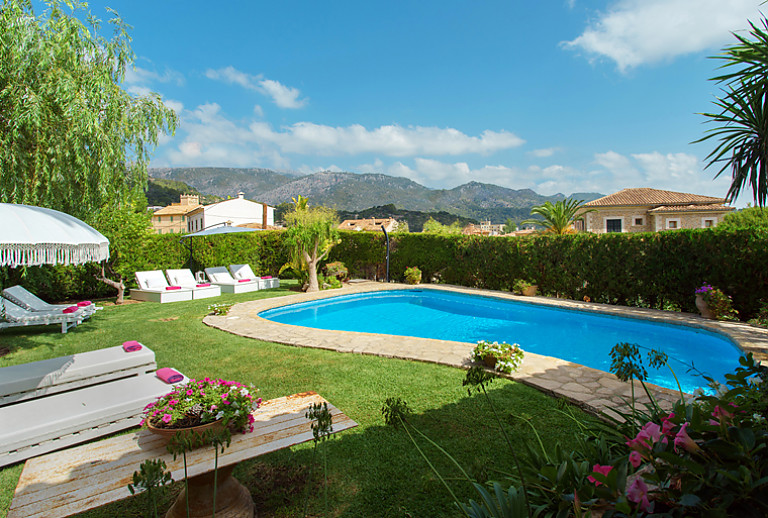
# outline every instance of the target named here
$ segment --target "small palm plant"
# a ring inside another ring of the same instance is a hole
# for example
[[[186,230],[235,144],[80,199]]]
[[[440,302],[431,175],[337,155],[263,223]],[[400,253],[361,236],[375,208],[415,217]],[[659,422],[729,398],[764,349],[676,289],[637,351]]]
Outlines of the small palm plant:
[[[574,221],[585,214],[593,211],[596,209],[583,209],[584,200],[568,199],[558,201],[554,203],[548,201],[541,205],[535,206],[531,209],[531,215],[539,215],[543,217],[543,220],[537,219],[529,219],[525,220],[520,224],[531,224],[544,226],[546,232],[560,235],[574,233]]]

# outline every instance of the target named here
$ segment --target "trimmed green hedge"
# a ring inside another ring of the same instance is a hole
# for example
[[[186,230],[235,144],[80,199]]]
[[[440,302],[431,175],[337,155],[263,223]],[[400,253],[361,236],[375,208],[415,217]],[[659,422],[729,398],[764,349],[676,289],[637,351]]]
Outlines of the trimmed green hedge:
[[[496,290],[510,290],[516,279],[524,279],[538,283],[541,293],[579,300],[586,298],[595,302],[659,308],[676,308],[695,313],[694,290],[706,281],[730,294],[743,320],[756,314],[762,300],[768,301],[768,230],[715,230],[701,229],[658,233],[551,236],[544,235],[530,238],[493,237],[391,233],[390,279],[402,281],[405,268],[416,265],[422,272],[422,282],[437,282]],[[178,235],[154,235],[128,257],[122,257],[123,265],[131,271],[190,267],[194,272],[209,266],[249,263],[258,275],[276,275],[288,258],[279,230],[188,239],[181,243]],[[42,267],[0,271],[1,285],[23,284],[47,300],[79,299],[113,295],[114,291],[93,278],[94,264],[82,267]],[[382,233],[342,232],[340,243],[333,248],[328,261],[343,261],[353,277],[384,279],[386,266],[386,241]],[[126,279],[128,286],[133,286],[133,279]]]
[[[417,266],[423,273],[423,282],[437,282],[497,290],[510,290],[516,278],[537,282],[542,293],[578,300],[588,299],[596,302],[658,308],[676,308],[695,313],[694,290],[705,282],[718,286],[731,296],[742,320],[749,318],[759,310],[760,301],[768,299],[768,230],[741,230],[725,231],[704,229],[642,234],[580,234],[564,236],[541,236],[530,238],[464,236],[441,236],[421,234],[391,234],[390,277],[401,281],[406,267]],[[342,236],[342,243],[333,249],[330,259],[345,262],[352,276],[372,277],[374,271],[382,279],[385,266],[385,242],[382,234],[356,233]]]

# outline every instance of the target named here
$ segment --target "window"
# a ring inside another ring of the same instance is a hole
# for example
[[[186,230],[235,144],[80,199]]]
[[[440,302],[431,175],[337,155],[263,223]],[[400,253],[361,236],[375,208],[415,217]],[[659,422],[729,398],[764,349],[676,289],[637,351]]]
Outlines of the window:
[[[714,218],[703,218],[702,221],[702,228],[711,228],[715,227],[716,221]]]
[[[606,232],[622,232],[622,219],[606,219]]]
[[[181,217],[181,221],[183,222],[185,221],[185,217],[183,214]]]
[[[157,222],[162,222],[162,216],[157,216]]]
[[[681,223],[680,219],[667,219],[667,223],[666,228],[672,230],[681,228]]]
[[[634,223],[632,223],[636,226],[643,226],[644,224],[644,218],[642,217],[634,217]]]
[[[170,216],[170,222],[173,222],[173,216]]]

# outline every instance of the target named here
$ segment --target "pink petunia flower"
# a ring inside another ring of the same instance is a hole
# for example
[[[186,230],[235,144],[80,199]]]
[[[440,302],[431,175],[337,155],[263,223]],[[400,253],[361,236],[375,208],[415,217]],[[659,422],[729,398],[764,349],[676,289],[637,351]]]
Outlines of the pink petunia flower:
[[[683,449],[691,453],[695,453],[697,451],[701,449],[696,442],[691,439],[686,429],[690,423],[686,422],[681,425],[680,429],[675,437],[674,443],[675,451],[679,453],[679,449]]]
[[[649,501],[648,496],[648,488],[643,479],[638,476],[630,483],[626,490],[626,495],[629,501],[639,504],[640,510],[648,513],[653,511],[654,504]]]
[[[642,462],[642,456],[638,451],[634,450],[630,453],[629,457],[629,461],[634,468],[638,468],[638,467]]]
[[[171,414],[167,414],[167,413],[163,415],[162,420],[164,423],[168,423],[172,421],[172,417]]]
[[[610,465],[603,465],[595,464],[593,467],[593,473],[599,473],[603,475],[607,476],[614,467]],[[597,486],[603,485],[603,483],[597,480],[591,475],[587,477],[587,480],[593,483]]]

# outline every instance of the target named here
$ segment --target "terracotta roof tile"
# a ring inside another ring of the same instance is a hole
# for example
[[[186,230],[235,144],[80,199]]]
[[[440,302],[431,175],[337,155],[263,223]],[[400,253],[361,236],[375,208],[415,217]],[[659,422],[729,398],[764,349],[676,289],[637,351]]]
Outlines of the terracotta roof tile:
[[[613,206],[672,205],[700,205],[723,204],[726,199],[693,194],[647,188],[628,188],[612,194],[584,204],[584,206],[590,207]]]
[[[721,212],[733,210],[736,208],[721,204],[710,204],[708,205],[684,205],[662,206],[649,210],[650,213],[679,212]]]

